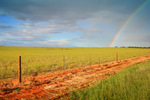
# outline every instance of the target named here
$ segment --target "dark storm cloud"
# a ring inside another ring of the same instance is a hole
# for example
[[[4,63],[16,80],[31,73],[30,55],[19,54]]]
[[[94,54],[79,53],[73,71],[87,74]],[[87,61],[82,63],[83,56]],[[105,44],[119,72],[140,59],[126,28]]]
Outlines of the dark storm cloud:
[[[93,0],[95,1],[91,0],[8,0],[10,1],[5,0],[1,0],[0,2],[0,6],[1,12],[6,15],[11,15],[18,19],[25,20],[37,21],[58,20],[64,20],[75,21],[79,19],[84,19],[89,17],[93,15],[91,14],[94,13],[100,10],[101,6],[100,5],[105,1]]]
[[[85,19],[89,18],[89,17],[93,16],[93,14],[102,10],[103,9],[111,11],[121,12],[125,13],[126,12],[133,11],[128,9],[130,8],[131,10],[131,7],[134,8],[140,4],[141,4],[142,0],[135,2],[135,0],[131,0],[130,2],[126,0],[119,2],[121,0],[8,0],[10,1],[4,0],[0,0],[0,7],[2,14],[12,16],[18,19],[24,20],[39,21],[51,21],[62,20],[73,21],[73,22],[78,20]],[[133,4],[134,2],[134,6]]]
[[[45,21],[49,23],[61,24],[65,24],[69,23],[72,24],[76,24],[79,20],[93,19],[100,22],[105,22],[114,23],[114,21],[120,24],[123,21],[129,17],[141,3],[143,3],[143,0],[139,0],[135,2],[135,0],[129,0],[131,1],[126,0],[122,1],[118,0],[8,0],[10,1],[4,0],[0,0],[0,15],[6,15],[11,16],[17,19],[24,20],[24,21],[29,20],[35,22]],[[98,13],[98,17],[97,15]]]

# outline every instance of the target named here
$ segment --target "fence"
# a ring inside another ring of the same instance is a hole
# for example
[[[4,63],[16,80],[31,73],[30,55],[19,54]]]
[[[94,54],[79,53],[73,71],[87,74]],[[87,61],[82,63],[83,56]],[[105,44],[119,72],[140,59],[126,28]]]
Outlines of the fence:
[[[21,75],[31,75],[35,72],[41,73],[44,72],[53,72],[57,70],[63,70],[70,69],[75,67],[79,67],[90,66],[94,64],[99,64],[112,61],[117,61],[127,58],[128,58],[142,55],[144,55],[139,52],[138,54],[135,54],[131,56],[124,55],[126,56],[121,55],[120,56],[118,52],[117,52],[112,55],[114,56],[102,56],[94,55],[90,54],[85,56],[80,57],[76,58],[78,57],[74,57],[62,56],[58,58],[60,59],[50,58],[51,59],[55,59],[55,62],[51,63],[44,64],[48,66],[37,65],[40,63],[38,62],[34,62],[37,63],[36,67],[30,67],[26,66],[26,62],[25,64],[24,60],[22,56],[22,63],[21,60],[21,56],[18,57],[18,71],[16,67],[17,66],[10,68],[12,67],[8,67],[6,66],[2,68],[1,69],[1,74],[0,79],[13,78],[19,77],[18,78],[18,79],[21,84]],[[33,60],[29,61],[32,62],[32,61]]]

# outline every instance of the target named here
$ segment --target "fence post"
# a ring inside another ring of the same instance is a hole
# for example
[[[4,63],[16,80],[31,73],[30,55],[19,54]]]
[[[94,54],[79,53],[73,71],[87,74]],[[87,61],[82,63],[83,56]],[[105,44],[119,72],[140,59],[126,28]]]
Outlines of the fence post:
[[[89,67],[91,64],[91,56],[89,54]]]
[[[63,56],[63,70],[65,70],[65,56]]]
[[[99,66],[100,68],[101,61],[100,60],[100,56],[99,58]]]
[[[118,62],[118,52],[116,52],[116,62]]]
[[[20,84],[21,82],[21,56],[18,56],[18,78]]]

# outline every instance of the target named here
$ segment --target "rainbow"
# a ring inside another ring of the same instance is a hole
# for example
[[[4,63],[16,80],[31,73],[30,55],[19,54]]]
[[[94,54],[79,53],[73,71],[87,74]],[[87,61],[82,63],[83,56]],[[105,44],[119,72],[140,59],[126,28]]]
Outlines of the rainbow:
[[[148,4],[150,0],[147,0],[139,6],[131,15],[124,23],[115,36],[113,40],[110,45],[110,47],[114,47],[113,46],[115,43],[117,39],[121,33],[126,27],[129,23],[137,14],[139,12]]]

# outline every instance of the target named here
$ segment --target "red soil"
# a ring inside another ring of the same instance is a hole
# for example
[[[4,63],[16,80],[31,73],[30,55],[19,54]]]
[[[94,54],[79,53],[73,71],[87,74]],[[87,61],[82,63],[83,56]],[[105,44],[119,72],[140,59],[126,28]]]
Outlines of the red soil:
[[[54,99],[59,98],[74,90],[83,88],[93,84],[96,82],[108,77],[111,75],[115,74],[124,68],[130,65],[142,63],[147,61],[150,60],[150,55],[148,56],[143,56],[132,58],[127,59],[116,62],[111,62],[98,65],[96,65],[85,67],[76,68],[68,70],[60,71],[58,71],[54,73],[47,73],[43,75],[33,76],[27,77],[23,79],[21,84],[19,84],[17,79],[9,79],[5,81],[0,81],[0,89],[3,91],[0,91],[0,100],[6,99],[11,100],[21,99],[21,98],[26,100],[31,99],[39,99],[48,98],[53,100]]]

